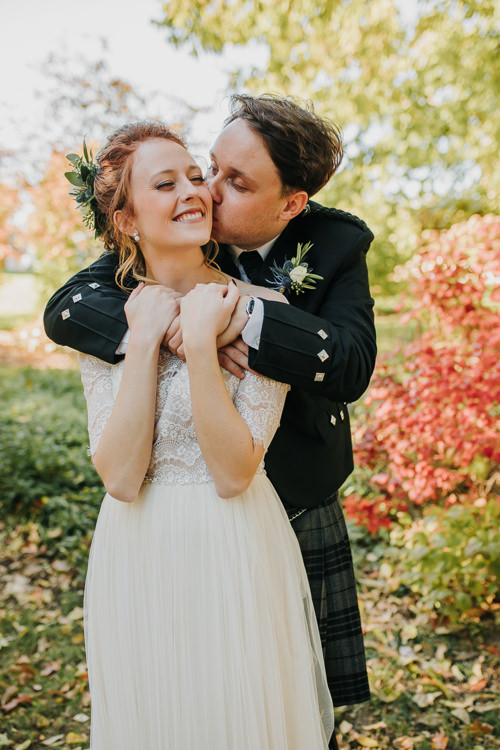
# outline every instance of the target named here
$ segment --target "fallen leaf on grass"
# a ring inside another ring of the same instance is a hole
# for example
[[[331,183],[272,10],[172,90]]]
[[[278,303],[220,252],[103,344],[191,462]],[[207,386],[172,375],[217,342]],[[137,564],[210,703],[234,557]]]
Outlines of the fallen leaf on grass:
[[[64,739],[64,735],[62,734],[58,734],[60,735],[55,735],[42,741],[42,745],[52,747],[56,745],[60,742],[60,741]]]
[[[343,719],[338,727],[338,731],[342,734],[348,734],[351,730],[353,728],[353,724]]]
[[[469,732],[476,734],[491,734],[494,729],[492,725],[485,723],[481,723],[476,719],[469,728]]]
[[[457,718],[463,723],[467,725],[471,725],[471,721],[470,714],[463,708],[457,708],[452,710],[451,714]]]
[[[21,744],[16,746],[15,749],[16,750],[26,750],[32,745],[31,740],[27,739],[29,740],[27,740]]]
[[[477,704],[474,705],[474,711],[478,713],[483,713],[491,711],[500,711],[500,702],[489,702],[491,703]]]
[[[442,715],[437,711],[432,712],[423,712],[416,720],[419,725],[423,725],[430,728],[439,727],[442,723]]]
[[[472,680],[466,685],[466,689],[473,692],[480,692],[486,687],[488,683],[488,679],[475,679],[477,680]]]
[[[356,740],[361,747],[374,748],[379,747],[378,741],[372,738],[362,735],[358,735]]]
[[[414,737],[402,736],[395,740],[395,744],[403,750],[413,750],[413,747],[422,740],[421,736]]]
[[[0,701],[0,705],[2,705],[2,706],[7,703],[10,699],[18,693],[18,687],[14,685],[9,685],[4,692]]]
[[[449,742],[449,737],[441,733],[436,733],[433,737],[431,741],[432,746],[433,750],[446,750]]]
[[[363,728],[364,731],[374,731],[378,729],[386,729],[388,724],[384,721],[379,721],[379,722],[371,724],[372,725],[364,725]]]
[[[498,656],[499,654],[499,648],[496,646],[485,646],[485,650],[489,653],[494,656]]]
[[[20,684],[24,685],[31,680],[36,676],[36,672],[30,665],[24,663],[20,664],[16,664],[11,666],[10,671],[19,673],[18,679]]]
[[[435,691],[437,692],[425,693],[419,693],[412,696],[412,700],[421,708],[427,707],[431,705],[435,702],[438,697],[442,696],[442,691]]]
[[[78,713],[73,717],[75,721],[76,721],[80,723],[84,723],[88,721],[89,720],[89,716],[87,714],[83,713]]]
[[[60,670],[61,666],[61,661],[54,661],[47,663],[45,667],[41,670],[40,674],[43,676],[48,676]]]
[[[450,708],[463,709],[470,708],[474,703],[477,697],[472,696],[468,696],[462,701],[455,701],[443,700],[441,704]]]
[[[0,708],[6,713],[16,708],[22,704],[31,702],[32,698],[32,695],[23,694],[21,693],[7,703],[3,704]]]
[[[67,734],[65,739],[68,744],[78,744],[85,741],[86,738],[81,735],[71,731]]]

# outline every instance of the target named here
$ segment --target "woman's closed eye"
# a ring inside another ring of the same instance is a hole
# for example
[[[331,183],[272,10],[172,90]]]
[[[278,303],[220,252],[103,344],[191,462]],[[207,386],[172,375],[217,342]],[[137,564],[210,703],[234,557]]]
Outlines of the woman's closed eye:
[[[170,180],[166,181],[163,181],[157,184],[155,187],[157,190],[168,189],[174,188],[177,182]],[[198,184],[202,184],[205,182],[205,178],[201,175],[193,175],[188,178],[193,183]]]

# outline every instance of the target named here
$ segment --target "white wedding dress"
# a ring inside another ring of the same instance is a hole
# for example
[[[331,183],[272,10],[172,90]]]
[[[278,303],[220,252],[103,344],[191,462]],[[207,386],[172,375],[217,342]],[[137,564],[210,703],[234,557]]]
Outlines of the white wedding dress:
[[[91,750],[324,750],[333,729],[333,708],[325,677],[319,634],[298,543],[280,501],[261,466],[246,493],[228,500],[219,498],[197,443],[192,416],[187,366],[182,361],[162,350],[159,362],[155,434],[152,456],[146,479],[135,502],[123,503],[107,494],[103,500],[91,548],[85,594],[85,633],[91,697]],[[268,445],[278,425],[288,386],[249,373],[242,381],[222,370],[226,384],[238,411],[248,424],[255,442]],[[111,411],[124,365],[110,365],[81,354],[80,367],[88,406],[91,453],[95,450]]]

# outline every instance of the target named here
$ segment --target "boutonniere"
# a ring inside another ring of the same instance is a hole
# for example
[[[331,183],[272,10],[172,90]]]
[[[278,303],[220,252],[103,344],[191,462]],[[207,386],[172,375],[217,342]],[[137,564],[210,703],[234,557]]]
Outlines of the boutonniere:
[[[317,280],[323,280],[322,276],[312,273],[312,270],[304,259],[304,258],[314,243],[308,242],[306,244],[298,243],[296,255],[290,260],[286,259],[282,267],[279,267],[275,261],[270,269],[273,275],[273,280],[267,280],[271,285],[272,288],[277,290],[283,294],[290,292],[300,293],[308,289],[315,289]]]

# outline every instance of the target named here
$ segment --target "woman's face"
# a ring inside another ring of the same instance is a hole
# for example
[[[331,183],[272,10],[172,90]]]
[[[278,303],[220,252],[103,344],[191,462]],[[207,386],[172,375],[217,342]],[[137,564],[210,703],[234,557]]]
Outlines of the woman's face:
[[[131,177],[131,200],[133,208],[132,231],[138,231],[142,248],[162,249],[201,246],[210,240],[212,224],[212,201],[210,193],[204,181],[200,168],[185,149],[173,141],[157,138],[141,143],[134,154]]]

